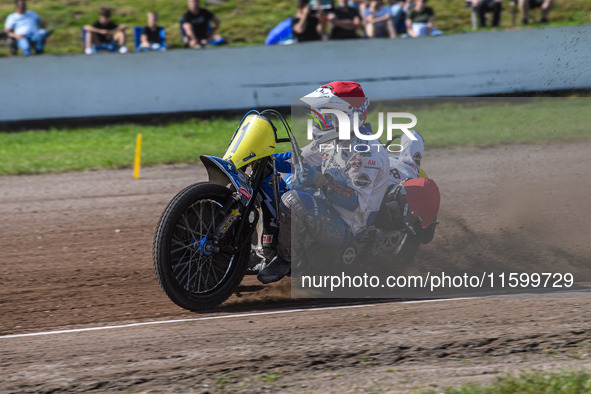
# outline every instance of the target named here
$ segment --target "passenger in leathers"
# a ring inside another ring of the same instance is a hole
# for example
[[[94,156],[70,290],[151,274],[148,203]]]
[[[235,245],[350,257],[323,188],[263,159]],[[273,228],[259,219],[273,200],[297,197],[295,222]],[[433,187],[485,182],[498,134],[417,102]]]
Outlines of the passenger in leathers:
[[[301,245],[292,245],[292,240],[297,243],[307,236],[320,246],[341,252],[351,240],[370,225],[379,209],[389,183],[389,167],[387,149],[376,140],[370,141],[360,138],[352,131],[348,140],[339,140],[336,118],[331,118],[328,113],[318,123],[324,126],[314,128],[314,141],[303,149],[304,167],[294,188],[282,196],[280,206],[280,224],[277,249],[277,255],[257,276],[262,283],[271,283],[291,273],[292,250]],[[323,86],[303,98],[304,102],[311,103],[312,112],[319,115],[322,109],[339,110],[347,114],[352,128],[358,118],[359,133],[363,135],[373,135],[370,124],[364,124],[369,102],[359,84],[349,81],[336,81]],[[292,223],[299,232],[292,237]]]

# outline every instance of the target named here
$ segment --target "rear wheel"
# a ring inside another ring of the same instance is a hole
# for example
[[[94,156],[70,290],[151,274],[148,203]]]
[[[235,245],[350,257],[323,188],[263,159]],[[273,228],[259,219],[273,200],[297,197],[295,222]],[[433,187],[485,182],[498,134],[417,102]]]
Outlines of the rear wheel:
[[[155,234],[153,254],[156,274],[162,289],[173,302],[183,308],[194,311],[210,309],[222,303],[235,292],[246,272],[250,249],[250,242],[237,254],[215,252],[215,244],[212,238],[221,218],[220,211],[232,193],[227,187],[211,183],[198,183],[185,188],[170,202],[161,217]],[[236,238],[239,234],[228,234],[230,239]],[[239,226],[235,225],[229,231],[234,231]],[[238,217],[237,221],[244,218]]]

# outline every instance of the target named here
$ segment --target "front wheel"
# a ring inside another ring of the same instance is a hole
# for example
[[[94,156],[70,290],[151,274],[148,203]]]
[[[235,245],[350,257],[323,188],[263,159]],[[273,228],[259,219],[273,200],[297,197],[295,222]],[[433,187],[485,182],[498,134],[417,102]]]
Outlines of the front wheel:
[[[220,212],[224,204],[233,194],[227,187],[211,183],[198,183],[185,188],[171,201],[161,216],[155,235],[153,252],[155,271],[159,282],[166,295],[176,304],[183,308],[193,311],[207,310],[218,306],[230,297],[236,290],[246,272],[250,249],[250,243],[236,254],[216,252],[212,237],[221,220]],[[230,239],[238,238],[238,234],[228,234]],[[229,231],[234,231],[238,227],[236,223]],[[244,219],[240,216],[237,220]]]

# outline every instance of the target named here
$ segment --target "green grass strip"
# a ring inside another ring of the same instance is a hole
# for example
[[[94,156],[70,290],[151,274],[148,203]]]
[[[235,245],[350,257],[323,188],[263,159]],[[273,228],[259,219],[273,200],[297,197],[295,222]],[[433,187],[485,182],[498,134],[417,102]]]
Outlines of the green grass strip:
[[[194,119],[162,124],[145,125],[133,124],[120,124],[108,126],[63,129],[31,130],[16,132],[0,132],[0,174],[15,174],[61,172],[75,170],[129,167],[133,163],[136,137],[139,132],[143,134],[142,165],[197,162],[200,154],[223,155],[240,120],[236,118]],[[376,110],[410,112],[417,116],[419,122],[415,128],[425,136],[427,149],[438,148],[477,148],[505,144],[539,144],[586,139],[591,137],[591,98],[577,98],[497,99],[490,101],[474,99],[464,100],[459,103],[447,103],[432,105],[412,105],[393,108],[376,105]],[[368,117],[376,130],[378,115],[373,111]],[[284,150],[289,147],[284,144],[279,149]],[[305,145],[305,141],[300,140],[300,145]]]
[[[517,393],[522,394],[582,394],[591,392],[591,375],[586,371],[565,371],[554,373],[532,372],[524,372],[518,375],[512,375],[495,378],[492,383],[486,385],[473,383],[468,383],[446,389],[443,393],[450,394],[513,394]],[[420,391],[424,394],[429,394],[442,391]]]

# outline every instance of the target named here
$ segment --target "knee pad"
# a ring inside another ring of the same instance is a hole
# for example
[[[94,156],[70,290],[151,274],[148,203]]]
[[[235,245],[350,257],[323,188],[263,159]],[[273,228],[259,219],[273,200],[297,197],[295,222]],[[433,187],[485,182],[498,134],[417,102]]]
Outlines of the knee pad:
[[[305,211],[313,211],[317,204],[314,198],[309,194],[302,191],[295,190],[291,190],[282,195],[279,208],[282,215],[291,215],[291,213],[299,213]]]

